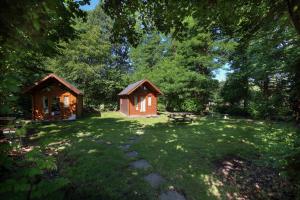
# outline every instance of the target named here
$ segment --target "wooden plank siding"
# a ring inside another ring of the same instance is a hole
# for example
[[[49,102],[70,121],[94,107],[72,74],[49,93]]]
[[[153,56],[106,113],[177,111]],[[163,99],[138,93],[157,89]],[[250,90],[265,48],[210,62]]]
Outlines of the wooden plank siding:
[[[124,96],[120,98],[120,112],[121,112],[126,115],[129,115],[129,100],[127,96]]]
[[[129,108],[130,108],[129,112],[131,116],[137,116],[141,115],[144,116],[153,115],[157,115],[157,99],[156,95],[152,92],[148,91],[149,92],[140,91],[142,90],[137,90],[130,95],[130,103]],[[146,102],[146,110],[145,112],[141,112],[141,97],[144,97]],[[137,104],[138,109],[137,111],[134,100],[135,96],[138,98],[138,106]],[[148,97],[151,97],[151,106],[148,106]]]
[[[49,91],[45,91],[41,90],[37,91],[32,94],[33,104],[33,119],[36,120],[56,120],[67,119],[74,115],[80,116],[82,111],[82,103],[77,102],[77,97],[72,93],[68,91],[61,89],[57,83],[53,83],[52,85],[51,83],[51,90]],[[57,116],[52,115],[52,110],[51,106],[53,102],[53,98],[59,98],[59,102],[60,110],[61,114]],[[44,113],[43,102],[43,97],[47,97],[48,99],[48,106],[49,110],[48,113]],[[64,107],[64,100],[65,96],[69,98],[69,107]],[[79,108],[78,110],[76,109]]]
[[[66,120],[75,119],[82,115],[83,105],[83,93],[65,80],[61,78],[54,74],[49,74],[49,75],[40,80],[27,89],[24,93],[30,94],[32,98],[32,120]]]

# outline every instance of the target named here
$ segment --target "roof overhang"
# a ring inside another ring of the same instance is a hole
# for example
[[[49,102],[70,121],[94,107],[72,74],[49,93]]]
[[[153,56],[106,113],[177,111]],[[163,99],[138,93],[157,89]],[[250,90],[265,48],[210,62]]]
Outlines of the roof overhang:
[[[162,95],[164,94],[161,91],[161,90],[148,80],[146,79],[143,80],[139,81],[135,83],[133,83],[134,86],[133,87],[128,89],[128,91],[124,92],[130,85],[128,86],[122,91],[117,95],[122,96],[130,95],[132,93],[142,85],[145,83],[147,83],[154,89],[157,94]]]
[[[47,81],[51,79],[55,79],[56,80],[67,88],[73,92],[77,95],[83,95],[83,92],[78,89],[64,79],[52,73],[48,75],[42,79],[34,83],[35,84],[31,86],[24,90],[23,93],[29,93],[36,89],[41,85]]]

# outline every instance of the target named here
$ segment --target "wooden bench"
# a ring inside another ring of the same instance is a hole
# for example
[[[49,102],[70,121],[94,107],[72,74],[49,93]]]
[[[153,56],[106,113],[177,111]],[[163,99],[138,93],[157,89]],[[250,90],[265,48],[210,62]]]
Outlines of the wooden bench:
[[[169,121],[180,122],[190,122],[194,121],[197,117],[193,113],[185,112],[175,112],[173,113],[169,113],[168,115],[168,119]]]

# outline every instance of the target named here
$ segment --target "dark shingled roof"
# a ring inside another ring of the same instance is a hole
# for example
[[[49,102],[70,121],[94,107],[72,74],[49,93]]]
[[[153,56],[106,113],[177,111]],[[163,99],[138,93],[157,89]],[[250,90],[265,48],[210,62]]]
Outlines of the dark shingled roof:
[[[153,87],[155,91],[156,91],[160,94],[162,94],[162,92],[154,85],[149,81],[145,79],[143,80],[141,80],[136,82],[129,85],[117,95],[128,95],[134,91],[140,86],[144,83],[147,82]]]

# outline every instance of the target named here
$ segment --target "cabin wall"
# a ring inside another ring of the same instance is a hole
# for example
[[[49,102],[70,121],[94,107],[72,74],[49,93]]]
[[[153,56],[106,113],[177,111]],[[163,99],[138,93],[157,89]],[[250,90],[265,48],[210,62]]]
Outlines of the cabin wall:
[[[143,90],[139,88],[129,96],[130,101],[129,103],[130,107],[129,105],[130,111],[129,109],[130,116],[146,116],[157,115],[157,96],[152,92],[150,90],[144,91]],[[144,97],[146,102],[146,110],[145,112],[141,112],[141,97]],[[138,100],[137,108],[136,108],[134,100],[135,96],[139,99]],[[148,97],[151,97],[151,106],[148,106]]]
[[[34,121],[35,120],[54,120],[71,119],[75,119],[77,114],[81,114],[82,110],[82,99],[81,102],[77,102],[77,97],[72,93],[61,88],[58,83],[53,83],[46,88],[36,91],[32,94],[32,104],[33,110],[32,108],[33,113],[32,113]],[[53,115],[52,108],[53,98],[56,97],[59,99],[59,103],[60,113],[59,115]],[[43,105],[43,97],[47,97],[48,99],[48,110],[47,114],[44,110]],[[69,105],[68,107],[64,107],[64,97],[68,97],[69,99]],[[77,112],[77,107],[79,107],[79,109]]]
[[[120,112],[125,113],[123,114],[129,115],[129,101],[128,97],[124,96],[120,97],[120,105],[119,103],[120,107]]]

